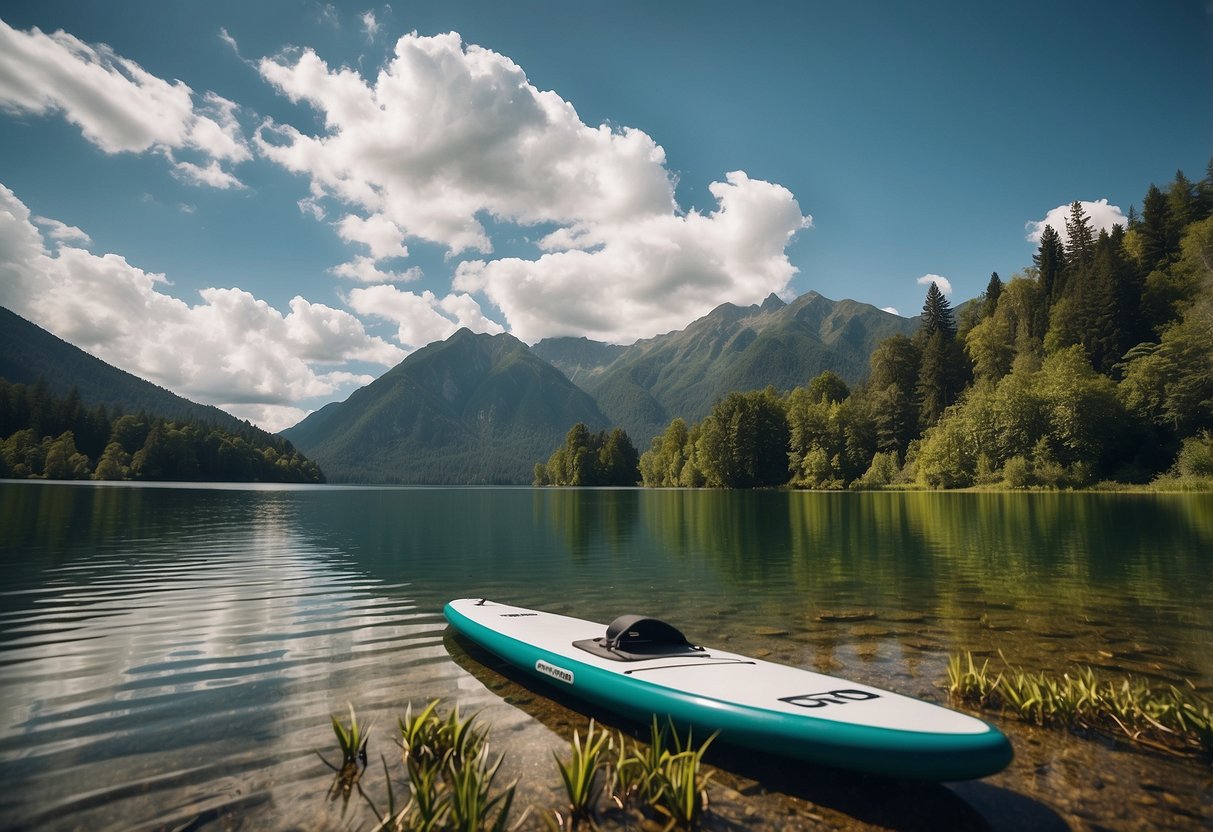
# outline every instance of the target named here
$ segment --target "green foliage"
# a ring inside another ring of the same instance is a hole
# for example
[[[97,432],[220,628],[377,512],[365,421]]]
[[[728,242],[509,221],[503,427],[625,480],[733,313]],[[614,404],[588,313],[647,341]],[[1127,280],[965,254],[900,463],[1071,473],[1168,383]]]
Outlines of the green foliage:
[[[696,446],[696,462],[708,487],[727,488],[748,488],[781,485],[789,480],[788,458],[789,428],[783,404],[772,387],[762,391],[730,394],[717,404],[703,423]]]
[[[1045,673],[1031,673],[1007,665],[995,676],[989,669],[988,659],[978,667],[971,653],[950,656],[948,664],[948,692],[955,701],[1012,714],[1033,724],[1093,732],[1112,737],[1121,737],[1156,748],[1183,754],[1213,755],[1213,705],[1207,699],[1174,686],[1154,687],[1140,679],[1126,678],[1118,683],[1100,679],[1091,668],[1085,667],[1058,677]]]
[[[1174,468],[1175,474],[1182,478],[1205,479],[1213,480],[1213,435],[1208,431],[1204,431],[1200,435],[1186,438],[1182,443]]]
[[[919,333],[922,338],[927,340],[937,333],[941,333],[945,339],[952,339],[956,334],[956,327],[954,315],[951,306],[936,283],[932,282],[928,288],[922,312],[922,322]]]
[[[796,486],[821,489],[845,488],[871,466],[871,461],[876,449],[876,427],[865,408],[853,398],[835,402],[825,399],[815,399],[810,391],[800,388],[789,394],[786,407],[789,430],[789,444],[788,459],[792,474],[791,481]]]
[[[315,463],[302,456],[285,440],[246,425],[236,432],[201,423],[171,421],[142,414],[111,413],[106,407],[86,408],[74,391],[64,398],[46,392],[45,385],[25,386],[0,379],[0,452],[7,475],[14,478],[125,480],[323,482],[323,476]]]
[[[831,371],[825,371],[811,380],[807,388],[807,395],[811,401],[837,403],[842,401],[850,395],[850,391],[845,382],[835,373]]]
[[[533,484],[537,486],[633,486],[641,479],[639,456],[629,437],[621,428],[616,428],[609,434],[603,431],[593,435],[584,423],[577,423],[567,434],[565,444],[551,455],[546,464],[535,464]]]
[[[555,754],[557,766],[569,800],[570,816],[574,823],[591,817],[596,810],[597,804],[607,785],[606,771],[608,767],[608,759],[614,747],[612,737],[605,729],[597,728],[591,719],[583,744],[579,734],[575,729],[571,743],[571,758],[566,762]]]

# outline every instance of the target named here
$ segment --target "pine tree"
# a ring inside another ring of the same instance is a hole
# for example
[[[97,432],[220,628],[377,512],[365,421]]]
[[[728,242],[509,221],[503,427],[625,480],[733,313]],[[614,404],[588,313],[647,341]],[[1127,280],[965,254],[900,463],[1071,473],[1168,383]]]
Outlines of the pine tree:
[[[1169,200],[1156,185],[1151,184],[1143,201],[1142,216],[1137,228],[1141,241],[1141,267],[1144,274],[1148,274],[1158,268],[1166,268],[1179,254],[1179,238],[1175,231],[1175,227],[1171,217]]]
[[[1073,267],[1079,267],[1089,264],[1094,254],[1094,248],[1095,238],[1093,229],[1080,201],[1076,200],[1070,205],[1070,216],[1064,220],[1067,234],[1066,255],[1068,263]]]
[[[1042,298],[1046,307],[1060,296],[1066,263],[1065,252],[1060,236],[1051,226],[1046,225],[1042,233],[1038,251],[1033,260],[1038,272]]]
[[[920,335],[923,340],[928,340],[937,332],[942,332],[946,340],[952,340],[956,333],[956,325],[951,305],[933,280],[927,293],[923,309],[923,322],[920,328]]]
[[[944,409],[955,401],[961,390],[963,378],[958,368],[962,360],[955,340],[947,337],[941,328],[935,331],[925,342],[916,390],[919,403],[919,424],[924,429],[935,424],[943,414]]]
[[[984,318],[993,315],[996,309],[998,300],[1002,292],[1003,284],[997,272],[992,272],[990,279],[984,294],[983,314]]]
[[[1177,170],[1175,177],[1168,189],[1167,199],[1172,222],[1175,226],[1177,235],[1182,235],[1182,230],[1194,219],[1197,208],[1195,196],[1195,188],[1192,182],[1188,180],[1181,170]]]

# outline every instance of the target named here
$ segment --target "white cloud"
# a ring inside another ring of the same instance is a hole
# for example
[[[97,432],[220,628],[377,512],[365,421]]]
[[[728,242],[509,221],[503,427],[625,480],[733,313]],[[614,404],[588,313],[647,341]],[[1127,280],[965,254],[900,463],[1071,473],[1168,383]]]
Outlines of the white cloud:
[[[380,27],[376,19],[376,16],[373,10],[368,10],[361,13],[360,18],[363,30],[368,40],[374,41],[380,30]]]
[[[286,405],[276,405],[229,403],[224,406],[227,411],[238,418],[251,422],[268,431],[275,432],[283,430],[297,424],[311,412],[300,408]]]
[[[181,81],[170,82],[148,73],[139,64],[120,56],[106,45],[88,45],[62,30],[49,35],[36,28],[21,32],[0,21],[0,108],[39,115],[60,112],[66,120],[77,126],[89,141],[108,154],[156,152],[168,157],[178,175],[194,183],[230,188],[238,182],[231,173],[220,169],[220,163],[233,164],[251,159],[251,153],[235,116],[236,104],[208,91],[196,105],[192,89]],[[204,164],[178,160],[175,155],[182,151],[202,155]]]
[[[367,245],[374,260],[408,256],[408,249],[403,244],[403,234],[400,228],[390,220],[380,215],[374,215],[366,219],[353,215],[346,215],[337,224],[338,235],[347,242],[358,242]]]
[[[503,313],[512,331],[524,340],[574,332],[620,342],[679,327],[725,300],[746,304],[760,301],[772,292],[785,293],[795,272],[784,251],[793,233],[811,224],[788,189],[735,172],[709,186],[718,203],[715,212],[680,212],[674,200],[674,182],[662,149],[642,130],[584,125],[570,102],[532,86],[521,68],[506,56],[464,42],[456,32],[427,38],[413,33],[397,41],[394,56],[372,81],[348,67],[333,70],[311,50],[261,61],[261,75],[291,99],[308,103],[324,116],[325,131],[316,136],[267,120],[254,137],[263,155],[311,179],[312,199],[328,196],[354,209],[337,227],[344,239],[368,245],[374,259],[412,238],[444,245],[450,257],[471,251],[490,254],[494,247],[482,218],[521,225],[551,224],[557,226],[540,241],[538,259],[510,258],[459,264],[454,285],[457,291],[480,292]],[[367,269],[356,260],[338,273],[356,278]],[[433,312],[430,304],[419,304],[417,315]],[[417,331],[433,329],[421,320]]]
[[[364,283],[381,283],[410,282],[420,279],[423,275],[419,267],[412,267],[402,272],[393,272],[379,269],[373,258],[364,256],[356,256],[352,261],[335,266],[329,271],[338,276]]]
[[[682,327],[726,300],[743,306],[773,293],[784,294],[796,271],[783,252],[791,236],[807,224],[790,192],[780,186],[748,178],[743,172],[732,172],[725,183],[713,183],[711,187],[719,208],[710,214],[648,216],[629,223],[583,227],[576,233],[556,232],[542,243],[553,250],[532,261],[515,258],[461,263],[455,275],[454,288],[468,292],[483,291],[504,314],[514,335],[530,343],[547,336],[576,334],[619,343]]]
[[[352,289],[346,301],[355,311],[394,322],[398,325],[397,341],[414,349],[439,340],[444,340],[464,326],[474,331],[495,334],[503,332],[503,327],[485,317],[475,299],[465,294],[451,294],[441,299],[428,290],[421,293],[406,292],[388,284]]]
[[[90,245],[92,241],[89,235],[77,227],[68,225],[58,220],[39,216],[32,218],[33,223],[45,229],[45,236],[57,242],[76,242],[86,245]]]
[[[1082,207],[1089,220],[1094,233],[1098,235],[1100,231],[1111,231],[1114,225],[1128,226],[1127,217],[1118,206],[1110,205],[1106,198],[1092,202],[1080,201]],[[1063,244],[1069,244],[1065,223],[1071,212],[1071,204],[1064,204],[1051,209],[1042,220],[1025,223],[1025,229],[1029,232],[1024,239],[1035,244],[1039,244],[1045,225],[1051,226],[1060,236]]]
[[[946,296],[951,296],[953,289],[951,283],[947,278],[939,275],[931,274],[927,274],[920,277],[916,281],[918,285],[928,286],[932,283],[936,284],[941,292]]]
[[[882,311],[898,316],[902,314],[894,307],[889,306],[887,307],[882,307],[881,310]]]
[[[342,366],[351,361],[367,361],[389,366],[404,358],[403,350],[366,333],[361,322],[349,313],[294,297],[286,315],[239,288],[210,288],[200,291],[200,302],[191,304],[162,292],[166,277],[143,271],[116,254],[98,256],[62,242],[54,253],[48,251],[43,234],[32,224],[28,208],[7,188],[0,184],[0,303],[104,360],[193,399],[251,413],[249,408],[292,407],[299,399],[329,395],[362,379]]]

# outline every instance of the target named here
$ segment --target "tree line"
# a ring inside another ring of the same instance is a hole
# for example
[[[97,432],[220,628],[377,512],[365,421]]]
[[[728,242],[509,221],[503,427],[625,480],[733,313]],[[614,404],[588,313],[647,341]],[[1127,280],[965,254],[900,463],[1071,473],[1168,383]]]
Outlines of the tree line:
[[[979,485],[1081,487],[1101,481],[1146,482],[1164,473],[1187,479],[1213,480],[1213,161],[1205,179],[1194,184],[1180,171],[1165,190],[1151,184],[1139,213],[1131,207],[1126,224],[1096,233],[1080,202],[1072,203],[1063,231],[1045,226],[1032,265],[1005,282],[995,272],[982,296],[955,311],[934,283],[927,290],[920,329],[913,337],[891,336],[873,350],[867,381],[853,390],[829,371],[784,395],[773,389],[726,395],[697,425],[675,418],[639,459],[636,474],[645,486],[744,488],[788,485],[815,489],[870,488],[912,483],[939,489]]]
[[[533,484],[537,486],[630,486],[637,484],[639,454],[626,432],[619,428],[606,432],[592,433],[584,423],[577,423],[567,434],[564,445],[553,452],[546,464],[540,463],[535,464]]]
[[[299,453],[289,441],[249,426],[246,432],[234,432],[203,422],[173,421],[142,412],[130,414],[100,406],[88,408],[74,388],[66,397],[50,394],[42,380],[32,385],[12,384],[0,377],[0,477],[17,479],[205,481],[255,482],[324,482],[324,476],[316,464]]]

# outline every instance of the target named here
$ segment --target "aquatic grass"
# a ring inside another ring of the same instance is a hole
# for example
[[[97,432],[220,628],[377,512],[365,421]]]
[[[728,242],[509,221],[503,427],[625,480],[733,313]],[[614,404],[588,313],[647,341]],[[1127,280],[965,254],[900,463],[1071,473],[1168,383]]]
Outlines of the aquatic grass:
[[[614,779],[614,802],[622,809],[635,808],[651,816],[665,819],[665,829],[696,829],[709,803],[707,787],[712,774],[703,772],[702,758],[718,734],[713,734],[699,747],[694,746],[693,735],[689,730],[684,739],[671,722],[660,724],[654,714],[650,726],[649,742],[645,745],[635,740],[628,744],[622,734],[618,734]]]
[[[702,772],[702,757],[716,736],[714,733],[701,747],[687,749],[666,757],[657,778],[659,785],[655,799],[655,808],[670,820],[667,828],[692,829],[697,827],[709,802],[707,786],[712,774]],[[688,747],[691,741],[688,733]]]
[[[357,763],[364,769],[367,763],[366,748],[369,735],[369,725],[364,727],[359,725],[352,703],[348,703],[350,722],[348,727],[343,724],[336,715],[331,715],[331,723],[339,744],[343,759],[342,767]]]
[[[439,700],[432,700],[416,714],[410,703],[404,716],[398,720],[401,755],[407,773],[410,796],[403,808],[397,810],[390,774],[384,758],[384,774],[387,779],[389,810],[381,815],[377,829],[383,832],[435,832],[439,830],[458,832],[502,832],[507,829],[517,783],[494,793],[494,783],[503,761],[501,755],[491,762],[486,730],[474,724],[475,716],[463,718],[456,707],[445,718],[438,714]]]
[[[1090,666],[1054,676],[1044,672],[1032,673],[1011,666],[1003,656],[1005,668],[993,677],[986,662],[978,668],[970,653],[948,657],[949,693],[953,700],[1013,715],[1029,723],[1079,732],[1086,731],[1113,737],[1122,736],[1135,743],[1165,752],[1185,755],[1202,754],[1213,759],[1213,704],[1197,694],[1169,685],[1163,690],[1139,678],[1129,677],[1116,682],[1100,679]]]
[[[510,812],[516,789],[516,782],[495,795],[491,794],[493,784],[504,758],[499,755],[494,763],[489,763],[489,750],[487,744],[481,744],[474,757],[459,759],[453,756],[447,761],[447,773],[449,822],[445,828],[461,832],[504,832],[507,828]]]
[[[989,671],[989,659],[985,659],[979,668],[975,663],[971,652],[964,654],[963,660],[960,654],[949,656],[947,669],[949,681],[948,690],[953,697],[963,701],[983,705],[987,704],[1001,681],[1001,677],[995,677]]]
[[[599,777],[609,769],[609,756],[614,747],[614,742],[609,732],[601,728],[597,728],[591,719],[583,744],[579,732],[575,731],[571,742],[572,755],[567,764],[555,753],[556,763],[570,803],[570,821],[574,824],[578,821],[588,818],[594,813],[599,797],[605,789],[608,777]]]
[[[335,715],[331,715],[331,724],[342,755],[342,762],[340,766],[336,766],[329,762],[318,750],[315,752],[322,762],[336,773],[334,779],[327,792],[328,799],[334,801],[341,796],[346,807],[355,788],[362,794],[359,782],[367,764],[367,755],[366,751],[369,734],[369,725],[360,727],[352,702],[349,706],[350,721],[348,727]]]

